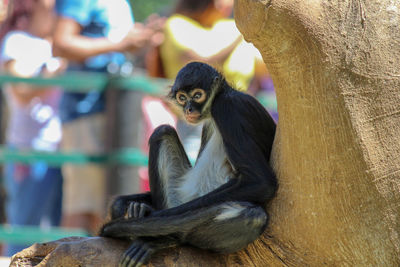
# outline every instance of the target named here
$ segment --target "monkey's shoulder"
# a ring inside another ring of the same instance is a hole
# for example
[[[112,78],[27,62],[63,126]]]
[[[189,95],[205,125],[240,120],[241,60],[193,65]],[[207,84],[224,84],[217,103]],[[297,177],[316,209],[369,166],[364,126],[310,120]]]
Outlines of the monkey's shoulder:
[[[236,90],[232,88],[229,88],[220,93],[216,98],[214,102],[214,105],[220,105],[222,104],[234,106],[242,106],[243,108],[251,106],[261,109],[265,109],[257,99],[251,95],[247,93]]]
[[[252,118],[256,118],[260,123],[264,122],[268,124],[275,124],[273,120],[263,105],[254,97],[246,93],[232,89],[225,90],[216,97],[214,102],[212,108],[213,117],[219,117],[223,114],[226,119],[226,115],[233,119],[242,118],[247,118],[248,120],[252,120]]]

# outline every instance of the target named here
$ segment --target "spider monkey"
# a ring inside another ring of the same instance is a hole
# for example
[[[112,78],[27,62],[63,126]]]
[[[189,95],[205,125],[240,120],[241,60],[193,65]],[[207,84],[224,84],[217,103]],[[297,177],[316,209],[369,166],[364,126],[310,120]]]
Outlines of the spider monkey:
[[[225,80],[223,76],[212,67],[204,63],[191,62],[180,70],[168,96],[182,109],[184,116],[189,123],[204,122],[199,155],[194,166],[192,167],[176,132],[171,126],[163,125],[155,129],[150,139],[149,166],[150,192],[117,197],[111,207],[111,220],[102,227],[100,236],[127,239],[132,242],[120,261],[120,267],[139,266],[147,262],[153,253],[164,248],[185,244],[222,253],[230,253],[244,248],[263,233],[268,221],[265,205],[274,196],[277,189],[277,179],[269,163],[276,127],[275,123],[263,106],[251,96],[233,89]]]

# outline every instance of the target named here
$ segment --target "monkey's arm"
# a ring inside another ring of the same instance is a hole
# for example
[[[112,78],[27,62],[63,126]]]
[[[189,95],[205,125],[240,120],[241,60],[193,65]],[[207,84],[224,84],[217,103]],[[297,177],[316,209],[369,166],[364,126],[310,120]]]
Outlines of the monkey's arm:
[[[212,107],[212,115],[222,136],[229,158],[239,164],[244,161],[253,165],[268,164],[269,162],[276,129],[276,124],[264,107],[253,97],[247,94],[237,91],[231,91],[217,96]],[[267,159],[267,164],[265,161],[257,162],[255,160],[261,160],[255,156],[250,159],[246,155],[252,155],[250,148],[245,145],[251,139],[262,152]],[[242,159],[245,154],[246,159]]]
[[[254,184],[267,184],[266,186],[275,189],[276,185],[276,178],[269,164],[271,152],[275,135],[276,125],[273,119],[265,109],[256,99],[249,95],[234,90],[224,93],[215,98],[212,108],[212,116],[222,137],[225,149],[229,159],[235,170],[247,179],[251,179]],[[273,195],[266,193],[264,201],[270,199]]]

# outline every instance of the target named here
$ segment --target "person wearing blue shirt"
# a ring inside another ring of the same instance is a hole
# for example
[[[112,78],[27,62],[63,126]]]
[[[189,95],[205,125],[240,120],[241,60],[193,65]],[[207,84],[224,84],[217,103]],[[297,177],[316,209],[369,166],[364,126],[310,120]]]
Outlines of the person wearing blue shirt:
[[[55,55],[68,59],[70,71],[106,72],[112,70],[119,69],[126,61],[124,53],[137,51],[150,43],[152,37],[159,29],[139,24],[135,24],[129,3],[125,0],[56,0],[56,12],[59,17],[55,27],[53,50]],[[81,166],[66,164],[63,168],[64,181],[63,192],[63,218],[62,225],[68,227],[76,227],[85,229],[92,233],[96,231],[104,216],[106,191],[106,184],[105,169],[98,165],[93,164]],[[62,97],[60,105],[60,114],[63,125],[63,134],[62,147],[63,151],[80,151],[93,154],[104,152],[105,134],[105,93],[94,90],[87,93],[65,92]]]

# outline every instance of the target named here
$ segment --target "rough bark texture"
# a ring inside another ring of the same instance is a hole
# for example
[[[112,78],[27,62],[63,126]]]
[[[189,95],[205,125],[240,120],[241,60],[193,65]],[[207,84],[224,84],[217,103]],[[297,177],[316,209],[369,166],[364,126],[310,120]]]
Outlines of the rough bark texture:
[[[283,263],[293,266],[298,266],[297,262],[313,266],[331,265],[366,266],[400,266],[400,134],[400,57],[399,2],[387,0],[308,1],[278,0],[266,1],[236,0],[236,23],[247,40],[253,42],[262,53],[265,62],[271,73],[277,91],[279,118],[278,131],[274,154],[274,160],[280,183],[279,193],[271,206],[271,223],[268,234],[272,236],[273,247],[284,252]]]
[[[235,16],[237,24],[247,40],[253,42],[261,52],[274,81],[277,93],[279,117],[278,131],[274,148],[274,165],[279,177],[280,186],[277,196],[269,207],[271,218],[270,226],[262,237],[246,249],[235,254],[221,256],[187,248],[166,251],[153,260],[152,265],[159,266],[400,266],[400,75],[400,2],[392,0],[351,0],[337,1],[315,0],[311,1],[293,0],[235,0]]]

